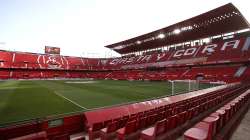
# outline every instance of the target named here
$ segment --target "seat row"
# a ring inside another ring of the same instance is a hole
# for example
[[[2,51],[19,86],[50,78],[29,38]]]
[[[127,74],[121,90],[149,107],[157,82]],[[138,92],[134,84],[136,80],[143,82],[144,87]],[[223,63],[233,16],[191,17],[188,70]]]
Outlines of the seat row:
[[[184,134],[184,139],[187,140],[211,140],[215,139],[216,134],[218,134],[231,120],[239,111],[243,106],[243,105],[247,103],[250,98],[250,90],[248,90],[236,98],[217,110],[204,119],[193,127],[187,130]]]
[[[174,128],[183,124],[192,119],[196,117],[200,114],[207,111],[212,108],[216,106],[225,100],[226,100],[231,97],[244,91],[244,88],[238,88],[236,89],[231,91],[219,92],[221,93],[216,95],[222,95],[220,96],[209,96],[211,97],[206,99],[208,100],[202,100],[204,101],[200,102],[193,107],[187,110],[180,113],[175,116],[178,121],[175,123],[176,125]],[[172,119],[173,118],[167,118],[163,120],[156,123],[157,124],[141,132],[141,139],[144,140],[153,140],[158,139],[156,138],[162,135],[162,134],[166,135],[166,133],[167,133],[173,129],[172,125],[170,124],[173,124]]]
[[[34,133],[27,135],[15,138],[9,140],[48,140],[47,133],[45,131],[41,131],[41,132]]]
[[[89,139],[91,140],[97,137],[101,137],[103,140],[108,139],[112,139],[112,137],[117,137],[122,140],[123,139],[130,136],[130,134],[137,133],[135,132],[141,131],[145,134],[152,133],[153,128],[149,128],[149,130],[142,131],[142,130],[156,124],[157,129],[158,127],[158,123],[161,127],[163,123],[167,124],[168,128],[164,127],[164,132],[168,129],[168,130],[173,129],[191,119],[201,113],[216,105],[225,100],[245,90],[245,87],[241,87],[237,86],[230,87],[220,90],[197,96],[184,100],[175,103],[169,104],[134,114],[113,119],[114,120],[107,120],[103,122],[98,122],[94,124],[88,128]],[[157,134],[159,129],[154,132]],[[159,130],[162,131],[162,129]]]

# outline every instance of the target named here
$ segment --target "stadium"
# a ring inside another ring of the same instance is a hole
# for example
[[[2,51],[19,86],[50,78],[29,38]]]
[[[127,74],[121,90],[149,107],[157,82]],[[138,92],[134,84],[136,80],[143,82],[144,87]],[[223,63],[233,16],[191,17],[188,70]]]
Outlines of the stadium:
[[[110,50],[118,53],[121,57],[99,58],[81,57],[60,55],[60,47],[45,46],[45,53],[40,53],[0,50],[0,140],[96,140],[176,140],[209,140],[248,139],[249,134],[241,131],[241,126],[250,127],[249,118],[250,94],[250,25],[246,19],[231,2],[204,13],[155,31],[104,46]]]

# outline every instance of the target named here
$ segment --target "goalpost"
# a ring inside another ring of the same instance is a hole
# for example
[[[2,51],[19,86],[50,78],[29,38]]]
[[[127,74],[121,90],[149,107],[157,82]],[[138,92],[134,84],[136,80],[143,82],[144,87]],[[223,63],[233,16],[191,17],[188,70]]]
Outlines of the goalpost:
[[[197,90],[201,89],[200,88],[200,84],[199,80],[170,80],[168,81],[171,85],[171,95],[179,94],[182,93],[189,92]]]

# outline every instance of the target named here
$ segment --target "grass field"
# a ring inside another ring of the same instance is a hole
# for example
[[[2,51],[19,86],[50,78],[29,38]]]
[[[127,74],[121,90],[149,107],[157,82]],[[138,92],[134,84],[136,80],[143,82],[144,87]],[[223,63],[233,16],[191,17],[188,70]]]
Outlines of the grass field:
[[[154,82],[132,81],[119,81],[105,80],[91,81],[79,80],[69,81],[71,80],[60,80],[30,81],[12,80],[10,81],[0,81],[0,125],[9,122],[24,120],[34,118],[38,118],[47,116],[67,113],[79,111],[84,111],[95,108],[125,103],[136,101],[140,101],[148,99],[162,96],[166,96],[171,94],[171,84],[167,82]],[[188,84],[180,83],[175,87],[175,92],[184,92],[188,90]],[[205,84],[200,86],[200,88],[206,88],[212,85]]]

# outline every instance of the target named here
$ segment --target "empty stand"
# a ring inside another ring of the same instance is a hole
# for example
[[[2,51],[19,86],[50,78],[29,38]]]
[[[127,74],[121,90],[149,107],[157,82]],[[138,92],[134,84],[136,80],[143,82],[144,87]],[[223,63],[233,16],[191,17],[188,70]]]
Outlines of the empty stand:
[[[225,89],[207,93],[191,97],[191,98],[182,98],[182,100],[168,104],[163,104],[159,106],[149,109],[143,111],[136,109],[136,113],[129,109],[132,113],[125,121],[121,121],[121,117],[108,116],[108,110],[106,110],[101,115],[106,119],[102,120],[98,117],[99,123],[94,121],[92,115],[102,113],[100,112],[96,111],[92,113],[86,113],[87,119],[90,126],[89,129],[89,135],[91,140],[94,133],[95,134],[101,133],[102,140],[110,136],[114,137],[115,130],[117,134],[117,138],[122,139],[133,139],[134,137],[138,137],[138,132],[141,132],[141,139],[155,139],[159,136],[161,137],[167,133],[177,129],[181,126],[194,119],[198,115],[208,110],[212,107],[219,105],[220,103],[244,92],[248,88],[245,86],[242,87],[238,86],[233,86]],[[122,108],[112,108],[112,111],[117,111]],[[109,121],[108,125],[104,125],[106,120]],[[117,126],[116,121],[120,122],[121,125]],[[207,118],[207,121],[212,121],[212,118]],[[95,135],[95,138],[101,136],[99,135]],[[126,112],[123,112],[124,115],[127,115]],[[91,125],[91,121],[95,122]],[[170,98],[176,98],[174,96]],[[126,107],[121,107],[124,109]]]
[[[220,40],[211,44],[198,46],[180,48],[170,51],[156,52],[148,54],[138,55],[139,56],[132,55],[124,57],[112,58],[105,59],[101,58],[87,58],[55,55],[43,54],[20,52],[0,51],[0,79],[8,79],[12,78],[19,79],[46,78],[54,78],[58,77],[65,78],[83,78],[106,79],[129,80],[166,80],[195,79],[199,76],[202,76],[205,80],[212,81],[223,81],[229,83],[236,82],[246,78],[246,76],[249,76],[248,67],[246,63],[249,59],[250,54],[249,45],[249,36],[243,36],[225,40]],[[148,71],[147,68],[152,68],[152,67],[160,70],[154,70]]]
[[[185,132],[184,137],[187,140],[202,140],[223,139],[228,139],[231,134],[230,133],[232,129],[234,129],[237,122],[239,122],[235,120],[239,119],[239,116],[242,116],[242,109],[246,110],[246,106],[249,106],[250,92],[248,89],[247,91],[243,93],[239,96],[214,112],[200,122],[196,124],[193,128],[191,128]]]
[[[67,139],[78,140],[85,140],[85,136],[92,140],[99,138],[106,140],[117,139],[122,140],[126,139],[135,140],[175,139],[186,131],[184,134],[184,139],[189,140],[222,140],[229,139],[231,134],[250,104],[250,94],[249,85],[250,69],[249,65],[250,55],[250,32],[239,33],[239,30],[245,29],[249,29],[249,24],[239,10],[230,3],[221,7],[187,20],[183,21],[162,29],[110,45],[105,46],[123,55],[122,57],[110,58],[90,58],[67,56],[52,54],[44,54],[24,52],[8,51],[0,50],[0,79],[42,79],[75,78],[107,79],[118,80],[150,80],[155,81],[166,80],[196,80],[200,82],[215,82],[226,83],[228,84],[216,87],[184,94],[128,104],[93,110],[65,116],[58,116],[54,118],[47,117],[8,125],[0,127],[0,140],[12,139],[13,140],[42,140],[46,139],[61,140]],[[207,37],[211,41],[204,43],[201,39]],[[230,32],[234,34],[229,36],[224,35]],[[181,34],[174,32],[179,29]],[[166,40],[161,40],[166,36]],[[163,38],[159,37],[163,34]]]

